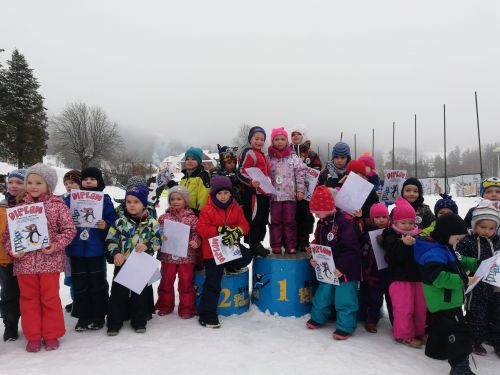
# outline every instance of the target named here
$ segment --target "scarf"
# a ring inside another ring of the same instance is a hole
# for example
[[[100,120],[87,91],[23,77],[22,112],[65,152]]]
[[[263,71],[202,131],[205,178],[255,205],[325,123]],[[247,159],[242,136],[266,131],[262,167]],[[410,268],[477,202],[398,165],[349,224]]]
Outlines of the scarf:
[[[278,158],[284,158],[292,154],[292,152],[291,148],[287,147],[286,146],[283,150],[279,150],[273,146],[270,146],[268,149],[268,154],[273,157]]]
[[[397,227],[396,226],[394,223],[392,226],[391,226],[394,231],[399,234],[414,237],[420,234],[422,230],[416,226],[415,227],[415,228],[409,231],[404,231]]]
[[[329,174],[332,178],[339,179],[340,174],[341,175],[344,175],[346,171],[346,167],[342,168],[339,168],[334,165],[332,161],[328,161],[330,162],[327,162],[326,167],[328,170]]]

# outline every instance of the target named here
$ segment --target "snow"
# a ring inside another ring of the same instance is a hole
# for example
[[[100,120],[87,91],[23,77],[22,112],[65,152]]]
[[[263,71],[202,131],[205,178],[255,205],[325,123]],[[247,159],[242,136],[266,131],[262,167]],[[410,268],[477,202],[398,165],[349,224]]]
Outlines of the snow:
[[[14,166],[5,162],[0,162],[0,175],[6,175],[12,171],[18,168]]]
[[[444,374],[449,372],[449,363],[426,358],[422,349],[414,349],[395,343],[392,338],[390,324],[386,316],[380,321],[378,334],[372,334],[365,331],[361,322],[353,337],[345,341],[332,340],[333,323],[317,330],[307,330],[305,325],[309,315],[298,318],[285,318],[262,312],[252,305],[249,312],[239,316],[221,317],[222,328],[215,330],[200,327],[196,319],[182,320],[175,313],[163,317],[155,316],[148,324],[146,334],[134,334],[127,321],[117,337],[107,337],[104,331],[77,333],[73,330],[77,320],[65,313],[67,334],[62,338],[60,349],[53,352],[27,353],[24,349],[25,343],[23,339],[8,343],[0,343],[0,367],[2,375],[39,374],[120,374],[238,374],[352,374]],[[487,345],[487,357],[476,357],[479,375],[498,374],[498,359]],[[462,217],[477,202],[476,198],[456,198]],[[63,306],[70,302],[69,289],[63,285],[61,276],[61,297]],[[110,187],[107,193],[118,198],[123,197],[123,190]],[[433,207],[437,197],[428,196],[425,202]],[[166,199],[162,198],[158,212],[162,212],[167,205]],[[111,284],[112,266],[108,267],[108,279]]]

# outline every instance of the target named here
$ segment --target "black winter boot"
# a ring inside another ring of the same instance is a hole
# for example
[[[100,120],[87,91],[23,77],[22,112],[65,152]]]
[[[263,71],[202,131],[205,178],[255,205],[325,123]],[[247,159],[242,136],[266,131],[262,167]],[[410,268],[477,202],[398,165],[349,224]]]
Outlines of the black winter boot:
[[[470,368],[468,359],[459,363],[452,367],[449,373],[451,375],[475,375],[475,374]]]

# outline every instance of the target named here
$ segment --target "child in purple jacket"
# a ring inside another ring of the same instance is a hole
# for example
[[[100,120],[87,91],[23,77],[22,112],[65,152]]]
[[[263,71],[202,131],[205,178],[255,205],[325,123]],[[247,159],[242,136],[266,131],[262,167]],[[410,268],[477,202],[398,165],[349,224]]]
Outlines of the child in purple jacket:
[[[272,144],[268,150],[270,162],[271,178],[272,184],[278,193],[272,197],[271,206],[270,243],[273,254],[282,254],[281,246],[284,241],[286,254],[295,254],[297,246],[297,225],[295,220],[297,201],[303,200],[305,196],[304,172],[305,168],[301,160],[290,148],[288,142],[288,135],[284,128],[277,128],[272,130],[271,138]]]

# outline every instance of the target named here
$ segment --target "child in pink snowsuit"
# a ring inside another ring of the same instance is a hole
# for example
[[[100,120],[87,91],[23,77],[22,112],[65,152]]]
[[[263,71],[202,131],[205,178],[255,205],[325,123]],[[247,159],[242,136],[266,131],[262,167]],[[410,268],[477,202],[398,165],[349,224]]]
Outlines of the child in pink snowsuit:
[[[393,225],[382,232],[382,245],[385,250],[391,282],[389,291],[393,306],[394,321],[393,326],[393,335],[396,341],[414,347],[420,347],[425,341],[425,329],[427,309],[423,292],[421,275],[418,265],[414,259],[414,251],[413,246],[420,231],[416,224],[416,213],[413,207],[403,198],[398,198],[393,213]]]
[[[179,257],[171,254],[160,252],[158,258],[162,261],[161,268],[162,277],[158,289],[158,300],[155,307],[161,317],[162,316],[170,313],[174,310],[175,302],[174,284],[177,274],[179,279],[178,283],[179,299],[178,315],[184,319],[192,318],[195,314],[195,299],[196,295],[193,283],[193,274],[199,248],[201,244],[201,239],[196,230],[196,226],[198,219],[193,210],[189,208],[189,192],[184,186],[175,186],[169,190],[169,206],[164,214],[159,217],[159,222],[162,229],[166,220],[178,222],[191,226],[187,253],[187,257]],[[163,241],[168,241],[168,237],[163,234]]]
[[[281,246],[284,241],[286,253],[295,254],[297,246],[297,225],[295,219],[297,201],[303,200],[305,196],[305,186],[304,182],[305,174],[305,166],[300,159],[291,149],[288,142],[288,134],[284,128],[277,128],[272,130],[271,138],[272,144],[268,150],[270,162],[271,176],[271,182],[277,192],[272,198],[271,205],[270,242],[273,254],[281,254]]]

